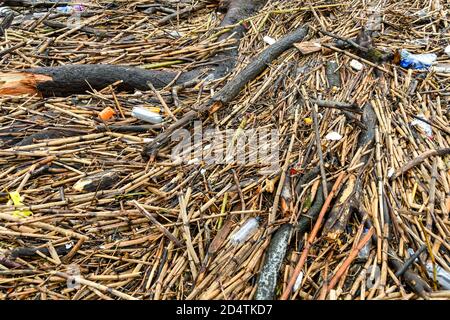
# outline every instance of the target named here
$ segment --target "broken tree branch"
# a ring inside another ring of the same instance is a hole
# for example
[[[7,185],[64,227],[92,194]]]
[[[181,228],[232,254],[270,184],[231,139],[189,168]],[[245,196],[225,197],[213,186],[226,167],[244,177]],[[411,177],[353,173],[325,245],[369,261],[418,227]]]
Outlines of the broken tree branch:
[[[161,145],[168,141],[173,132],[178,129],[191,122],[204,113],[209,111],[214,112],[219,109],[222,105],[231,102],[239,93],[246,84],[256,78],[268,65],[271,62],[288,49],[296,42],[300,41],[307,35],[307,26],[296,30],[278,41],[266,49],[247,66],[242,71],[238,73],[236,77],[227,83],[209,102],[202,106],[197,110],[192,110],[186,113],[183,117],[173,124],[164,132],[160,134],[151,142],[144,147],[143,156],[154,156]]]

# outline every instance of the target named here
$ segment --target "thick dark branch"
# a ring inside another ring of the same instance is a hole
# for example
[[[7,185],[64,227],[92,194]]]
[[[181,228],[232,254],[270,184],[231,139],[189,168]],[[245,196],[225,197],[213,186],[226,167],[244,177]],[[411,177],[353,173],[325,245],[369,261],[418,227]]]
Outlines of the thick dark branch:
[[[14,19],[14,13],[10,13],[6,15],[0,23],[0,36],[3,36],[5,32],[5,30],[9,28],[11,25]]]
[[[46,1],[26,0],[3,0],[5,1],[0,1],[0,3],[2,3],[7,6],[14,7],[26,7],[45,8],[51,8],[55,6],[55,2],[53,1]],[[73,2],[63,1],[61,1],[57,3],[61,6],[69,5]]]
[[[0,74],[3,81],[8,80],[0,85],[0,94],[9,94],[8,89],[12,89],[20,94],[26,88],[32,87],[36,93],[45,97],[50,96],[68,96],[74,94],[81,94],[93,89],[100,90],[119,81],[123,81],[118,86],[118,90],[128,91],[139,90],[148,90],[147,82],[151,83],[157,88],[162,88],[174,80],[177,75],[175,72],[171,72],[154,70],[148,70],[132,67],[114,65],[90,64],[86,65],[70,65],[55,67],[48,67],[28,69],[23,72]],[[189,79],[194,75],[189,72],[181,75],[175,83],[180,83]],[[9,75],[13,76],[14,81],[8,81]],[[41,75],[40,80],[34,81],[37,75]]]
[[[296,29],[293,33],[286,36],[265,50],[231,80],[207,103],[199,108],[198,111],[189,111],[179,120],[170,126],[165,132],[160,134],[150,143],[144,148],[143,153],[146,156],[154,155],[159,147],[163,144],[167,142],[174,131],[184,126],[203,114],[214,109],[230,102],[235,98],[246,84],[256,78],[268,65],[296,42],[300,41],[307,35],[307,27]]]
[[[106,32],[101,30],[86,26],[85,26],[80,29],[78,29],[82,32],[89,33],[87,34],[92,34],[99,37],[105,37],[109,34]],[[42,22],[45,25],[52,28],[57,29],[69,28],[69,26],[63,23],[49,20],[46,20]]]
[[[260,73],[266,69],[268,65],[288,49],[291,48],[294,43],[299,42],[305,37],[308,31],[308,27],[304,27],[298,29],[284,37],[269,47],[260,54],[231,81],[230,81],[211,99],[215,102],[228,103],[232,101],[246,85],[248,83],[256,78]]]

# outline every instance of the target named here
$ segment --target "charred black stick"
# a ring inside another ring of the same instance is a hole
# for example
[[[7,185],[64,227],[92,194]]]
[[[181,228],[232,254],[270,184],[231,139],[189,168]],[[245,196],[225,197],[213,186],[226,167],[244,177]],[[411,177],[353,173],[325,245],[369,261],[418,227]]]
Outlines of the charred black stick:
[[[422,245],[413,255],[411,255],[409,259],[403,264],[401,268],[400,268],[396,271],[395,276],[398,277],[402,276],[405,272],[419,256],[419,255],[427,249],[427,247],[426,245]]]
[[[320,174],[320,170],[319,166],[316,166],[310,171],[302,175],[302,176],[297,182],[295,191],[298,197],[300,195],[303,189],[303,185],[304,185],[308,183],[314,179]]]
[[[240,72],[236,76],[236,77],[227,83],[217,94],[213,96],[212,101],[224,104],[231,102],[248,83],[253,80],[263,71],[267,68],[269,64],[281,55],[282,53],[291,48],[294,43],[299,42],[305,37],[308,31],[308,27],[302,27],[287,35],[266,49],[260,54],[248,65]]]
[[[50,251],[47,247],[41,248],[34,248],[20,247],[12,250],[10,254],[11,258],[16,259],[16,258],[31,257],[39,257],[41,256],[37,253],[39,252],[45,255],[50,255]],[[69,252],[72,247],[73,246],[65,245],[61,245],[56,247],[55,246],[56,253],[59,255],[65,255]]]
[[[100,37],[104,37],[108,35],[108,33],[91,27],[85,26],[78,30],[80,31]],[[57,29],[69,28],[70,27],[66,24],[55,21],[48,20],[44,20],[43,23],[45,25],[52,28]]]
[[[6,15],[0,23],[0,36],[3,36],[6,29],[8,29],[11,25],[14,19],[14,13],[10,13]]]
[[[322,185],[320,185],[316,193],[316,197],[314,202],[312,206],[308,210],[307,214],[302,215],[298,222],[296,229],[301,235],[310,229],[311,229],[315,222],[324,204],[325,200],[322,189]],[[331,188],[331,184],[328,184],[328,187]]]
[[[410,270],[406,269],[403,273],[403,278],[408,286],[417,294],[427,300],[427,293],[432,291],[428,284],[418,275],[414,272]],[[390,257],[388,261],[394,268],[396,272],[402,271],[403,264],[399,258],[391,251],[389,254]]]
[[[26,0],[3,0],[5,1],[1,1],[4,5],[12,7],[26,7],[45,8],[51,8],[55,6],[55,2],[53,1],[46,1]],[[62,6],[70,5],[73,2],[61,1],[56,3],[58,4],[56,5]]]

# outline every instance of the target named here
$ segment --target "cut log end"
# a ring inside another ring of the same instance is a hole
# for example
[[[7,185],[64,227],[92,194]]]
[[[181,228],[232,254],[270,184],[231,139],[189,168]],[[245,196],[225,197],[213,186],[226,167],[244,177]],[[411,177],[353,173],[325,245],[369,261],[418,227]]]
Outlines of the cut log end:
[[[15,95],[13,96],[22,95],[35,94],[40,96],[40,93],[37,87],[38,84],[53,80],[51,76],[45,75],[37,74],[22,72],[12,72],[10,73],[6,73],[0,74],[0,95]]]

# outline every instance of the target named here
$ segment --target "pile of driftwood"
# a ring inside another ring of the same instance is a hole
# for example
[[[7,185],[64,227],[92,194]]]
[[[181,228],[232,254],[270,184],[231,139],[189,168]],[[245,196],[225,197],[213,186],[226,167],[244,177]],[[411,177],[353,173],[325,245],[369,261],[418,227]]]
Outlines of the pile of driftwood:
[[[2,0],[0,26],[0,299],[399,299],[450,299],[450,129],[450,73],[444,68],[402,68],[402,49],[415,54],[434,53],[440,66],[450,65],[450,56],[444,51],[450,40],[449,11],[444,0],[395,1],[391,0],[349,1],[217,0],[146,0],[86,1],[76,7],[71,2]],[[152,124],[136,116],[138,110],[152,110]],[[268,151],[268,157],[255,157]]]

